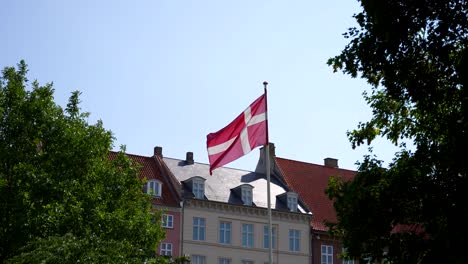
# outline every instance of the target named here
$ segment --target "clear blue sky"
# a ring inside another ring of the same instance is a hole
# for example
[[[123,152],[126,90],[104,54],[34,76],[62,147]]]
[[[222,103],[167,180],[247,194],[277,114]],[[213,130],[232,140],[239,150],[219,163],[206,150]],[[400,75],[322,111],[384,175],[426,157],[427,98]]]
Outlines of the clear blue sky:
[[[151,156],[154,146],[162,146],[164,156],[184,159],[186,151],[193,151],[195,161],[207,163],[206,135],[222,128],[238,115],[255,99],[263,93],[263,81],[269,81],[269,127],[270,141],[275,143],[277,156],[301,161],[322,164],[325,157],[337,157],[341,168],[356,169],[354,163],[367,153],[367,145],[353,151],[345,133],[356,127],[359,121],[367,121],[372,113],[362,97],[362,92],[370,87],[364,81],[333,72],[326,64],[327,59],[339,53],[348,42],[341,35],[354,24],[353,14],[359,11],[358,1],[293,1],[239,0],[233,1],[177,0],[115,1],[3,0],[0,9],[0,67],[13,66],[23,58],[29,66],[29,80],[36,79],[41,83],[54,82],[56,101],[64,107],[73,89],[81,91],[82,109],[91,113],[90,123],[102,118],[105,127],[113,132],[116,138],[115,149],[122,144],[126,144],[128,153]],[[254,171],[258,155],[258,149],[227,166]],[[380,139],[374,147],[374,153],[388,163],[397,149]]]

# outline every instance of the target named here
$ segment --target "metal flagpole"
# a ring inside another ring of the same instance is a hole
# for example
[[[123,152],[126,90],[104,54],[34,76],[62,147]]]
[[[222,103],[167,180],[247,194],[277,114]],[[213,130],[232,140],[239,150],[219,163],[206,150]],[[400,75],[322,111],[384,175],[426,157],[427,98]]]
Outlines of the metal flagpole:
[[[266,108],[265,115],[267,129],[266,130],[266,137],[267,139],[265,149],[265,157],[267,185],[267,193],[268,213],[268,217],[269,237],[269,264],[272,264],[273,256],[273,240],[272,217],[271,208],[270,185],[270,153],[269,148],[268,125],[268,121],[267,88],[268,82],[264,81],[263,84],[264,85],[265,101]]]

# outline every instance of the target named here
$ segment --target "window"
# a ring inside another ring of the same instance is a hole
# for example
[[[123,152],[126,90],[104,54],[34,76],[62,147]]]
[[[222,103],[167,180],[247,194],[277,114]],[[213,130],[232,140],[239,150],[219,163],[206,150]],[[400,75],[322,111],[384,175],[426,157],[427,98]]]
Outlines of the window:
[[[231,244],[231,223],[229,222],[220,222],[219,229],[219,243],[226,244]]]
[[[173,228],[173,215],[163,214],[162,217],[162,227],[167,228]]]
[[[242,262],[240,263],[245,264],[254,264],[254,261],[250,260],[242,260]]]
[[[269,246],[269,227],[270,226],[266,225],[264,227],[264,248],[267,248],[268,250]],[[274,226],[272,226],[273,235],[272,246],[273,249],[276,249],[277,233],[276,227]]]
[[[161,195],[162,184],[160,181],[156,180],[149,180],[146,186],[146,193],[155,196],[160,197]]]
[[[289,231],[289,249],[290,251],[299,252],[300,250],[300,232],[299,230],[291,229]]]
[[[253,225],[251,224],[242,224],[242,246],[247,247],[253,247]]]
[[[219,264],[231,264],[231,260],[226,258],[219,258],[218,263]]]
[[[192,255],[190,259],[191,259],[191,263],[194,264],[206,264],[206,260],[205,256],[197,255]]]
[[[295,193],[289,192],[287,195],[287,205],[289,210],[293,212],[297,212],[297,199],[298,201],[297,194]]]
[[[333,264],[333,247],[328,245],[321,245],[321,264]]]
[[[161,243],[160,251],[160,255],[165,256],[172,256],[172,244],[170,243]]]
[[[205,218],[194,217],[193,220],[193,240],[205,241]]]
[[[198,179],[194,179],[193,182],[192,190],[195,197],[195,198],[200,199],[204,199],[204,183],[202,180]]]
[[[251,206],[252,204],[252,188],[247,186],[242,186],[241,192],[242,198],[242,200],[245,206],[246,205]]]
[[[344,260],[343,258],[343,263],[341,264],[354,264],[354,260],[352,259],[350,259],[346,258],[346,254],[347,250],[346,248],[342,248],[342,252],[345,256]]]

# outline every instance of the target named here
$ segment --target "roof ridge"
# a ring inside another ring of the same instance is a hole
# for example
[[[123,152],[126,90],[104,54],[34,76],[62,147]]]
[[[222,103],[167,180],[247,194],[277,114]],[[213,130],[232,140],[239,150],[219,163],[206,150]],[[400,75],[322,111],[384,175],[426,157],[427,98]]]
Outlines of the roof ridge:
[[[218,168],[230,169],[231,170],[242,171],[254,173],[258,173],[257,172],[250,170],[243,169],[239,169],[231,167],[230,167],[223,166]],[[168,157],[164,157],[162,158],[169,159],[179,161],[186,161],[183,159]],[[207,163],[201,162],[196,162],[195,160],[194,164],[204,165],[208,166],[211,164]]]
[[[151,159],[153,157],[151,156],[146,156],[135,154],[124,152],[123,153],[124,154],[128,156],[131,156],[145,158]],[[120,151],[112,151],[112,150],[108,152],[112,153],[117,154],[121,153]]]
[[[324,165],[315,163],[308,162],[296,160],[289,159],[287,158],[275,157],[276,159],[280,159],[288,161],[297,162],[297,163],[301,163],[309,165],[317,166],[319,167],[332,169],[341,170],[352,172],[356,172],[358,171],[344,168],[336,167],[337,168],[332,167],[328,167]]]

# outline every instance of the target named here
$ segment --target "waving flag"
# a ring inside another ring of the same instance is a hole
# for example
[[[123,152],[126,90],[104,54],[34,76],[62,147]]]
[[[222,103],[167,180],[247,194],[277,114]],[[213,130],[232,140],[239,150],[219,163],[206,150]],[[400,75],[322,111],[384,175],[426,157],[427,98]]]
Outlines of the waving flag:
[[[228,125],[217,132],[208,134],[207,137],[207,144],[210,166],[210,175],[213,170],[237,159],[248,153],[257,146],[261,146],[267,144],[268,140],[267,121],[267,115],[266,92],[265,94],[256,99],[248,108]]]

